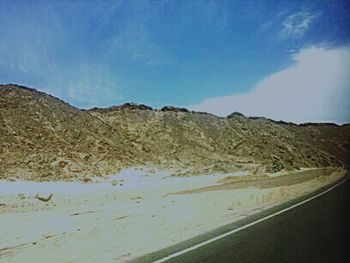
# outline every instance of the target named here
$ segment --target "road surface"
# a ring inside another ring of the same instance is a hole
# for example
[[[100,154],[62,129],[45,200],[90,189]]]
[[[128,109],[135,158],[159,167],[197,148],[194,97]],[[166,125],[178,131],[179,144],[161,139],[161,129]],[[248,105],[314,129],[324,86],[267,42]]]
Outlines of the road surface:
[[[138,259],[134,262],[255,262],[267,262],[271,263],[278,262],[350,262],[350,230],[349,226],[350,222],[350,180],[348,180],[332,190],[294,208],[265,220],[239,231],[184,253],[187,249],[236,229],[251,223],[287,208],[312,196],[302,198],[263,212],[257,215],[221,228],[212,232]],[[180,252],[184,254],[176,255],[170,259],[166,257]],[[321,193],[324,189],[317,192]]]

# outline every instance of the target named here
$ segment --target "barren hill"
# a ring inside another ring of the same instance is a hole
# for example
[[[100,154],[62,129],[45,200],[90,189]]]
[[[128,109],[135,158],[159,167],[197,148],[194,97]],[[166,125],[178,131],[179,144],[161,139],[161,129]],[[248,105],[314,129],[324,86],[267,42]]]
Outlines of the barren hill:
[[[320,124],[308,124],[298,125],[290,123],[278,122],[263,118],[248,118],[239,113],[233,113],[226,118],[222,118],[206,113],[191,112],[185,109],[167,106],[158,111],[146,105],[130,103],[103,109],[96,108],[86,111],[75,108],[56,98],[36,90],[14,85],[0,85],[0,178],[17,178],[41,180],[88,180],[89,176],[113,174],[123,167],[135,165],[143,165],[162,168],[172,168],[179,175],[199,175],[219,172],[223,173],[247,169],[253,172],[274,172],[284,169],[295,169],[301,167],[330,166],[341,166],[349,163],[350,149],[350,125]]]
[[[91,175],[103,175],[114,172],[120,168],[125,162],[132,163],[127,143],[123,136],[99,119],[83,111],[73,107],[56,98],[35,90],[13,85],[1,85],[0,90],[0,178],[7,178],[14,177],[26,179],[51,180],[56,179],[82,179],[87,178]]]

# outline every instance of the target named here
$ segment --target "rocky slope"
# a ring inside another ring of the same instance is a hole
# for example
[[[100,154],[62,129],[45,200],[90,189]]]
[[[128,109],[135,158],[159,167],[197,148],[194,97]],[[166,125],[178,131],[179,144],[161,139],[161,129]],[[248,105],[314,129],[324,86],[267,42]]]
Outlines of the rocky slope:
[[[14,177],[26,179],[48,180],[59,179],[82,179],[87,178],[91,175],[103,175],[114,172],[120,168],[124,163],[132,163],[132,157],[129,146],[123,136],[99,119],[83,111],[73,107],[56,98],[35,90],[13,85],[1,85],[0,91],[0,178],[9,178]]]
[[[157,111],[148,106],[130,103],[103,109],[96,108],[86,111],[75,108],[54,97],[32,89],[14,85],[0,85],[0,178],[20,178],[40,180],[87,180],[94,175],[108,175],[116,172],[121,168],[136,165],[143,165],[161,168],[172,168],[177,175],[195,175],[243,170],[248,170],[252,172],[274,172],[284,169],[293,169],[301,167],[328,166],[341,166],[349,163],[350,149],[350,125],[320,124],[309,124],[297,125],[289,123],[277,122],[263,118],[248,118],[239,113],[233,113],[226,118],[222,118],[206,113],[191,112],[186,109],[167,106]]]

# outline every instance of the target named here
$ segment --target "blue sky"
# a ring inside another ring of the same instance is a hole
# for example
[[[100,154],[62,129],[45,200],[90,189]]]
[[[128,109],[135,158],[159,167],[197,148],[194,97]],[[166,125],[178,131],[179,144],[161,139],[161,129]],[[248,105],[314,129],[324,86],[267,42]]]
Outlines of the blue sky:
[[[33,87],[59,97],[73,105],[82,108],[110,106],[132,101],[158,107],[165,105],[182,106],[211,112],[218,115],[224,115],[237,110],[250,115],[265,115],[272,118],[290,120],[297,122],[310,121],[326,121],[345,122],[350,121],[348,111],[342,108],[349,106],[349,99],[344,99],[349,93],[349,63],[350,21],[349,17],[350,5],[348,0],[290,1],[183,0],[67,1],[11,1],[1,0],[0,5],[0,83],[16,83]],[[298,96],[312,96],[320,88],[319,83],[311,83],[307,76],[319,76],[323,72],[327,75],[322,82],[322,95],[315,102],[305,101],[299,112],[293,113],[293,105],[283,110],[277,105],[270,107],[275,100],[298,100]],[[288,86],[288,92],[278,89],[272,92],[274,85]],[[337,93],[327,102],[325,98],[338,86]],[[299,89],[289,94],[294,88],[293,82],[296,77]],[[318,65],[329,65],[314,72]],[[266,92],[262,87],[266,81],[269,85]],[[342,78],[340,83],[331,83],[336,78]],[[249,108],[239,105],[238,101],[248,104]],[[276,93],[281,93],[280,97],[274,97]],[[259,102],[258,97],[266,102]]]

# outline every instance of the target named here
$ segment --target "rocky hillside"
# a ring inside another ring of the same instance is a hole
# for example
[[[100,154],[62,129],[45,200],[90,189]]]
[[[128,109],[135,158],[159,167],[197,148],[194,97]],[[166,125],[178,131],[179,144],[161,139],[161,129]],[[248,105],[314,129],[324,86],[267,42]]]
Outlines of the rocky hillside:
[[[130,103],[103,109],[96,108],[86,111],[75,108],[54,97],[32,89],[14,85],[0,85],[0,92],[0,178],[20,178],[40,180],[87,180],[94,175],[108,175],[116,172],[121,168],[136,165],[143,165],[161,168],[172,168],[177,175],[196,175],[220,172],[229,172],[248,169],[252,172],[274,172],[284,169],[295,169],[301,167],[328,166],[338,166],[348,164],[350,154],[350,125],[320,124],[308,124],[298,125],[290,123],[278,122],[263,118],[248,118],[239,113],[233,113],[226,118],[222,118],[206,113],[191,112],[186,109],[167,106],[157,111],[148,106]]]
[[[104,109],[93,109],[88,112],[103,120],[112,127],[121,131],[127,138],[143,155],[143,160],[157,164],[166,163],[164,164],[174,163],[183,168],[191,167],[187,173],[194,174],[221,172],[227,172],[249,168],[261,170],[268,172],[274,172],[284,169],[293,169],[301,167],[330,166],[342,165],[347,163],[350,149],[349,133],[350,125],[339,126],[332,124],[321,124],[297,125],[289,123],[277,122],[263,118],[248,118],[239,113],[232,114],[226,118],[220,118],[211,114],[191,112],[185,110],[168,107],[159,111],[149,109],[145,110],[143,105],[139,107],[123,105],[119,107]]]
[[[26,179],[51,180],[56,179],[83,179],[93,175],[103,175],[117,171],[125,163],[132,163],[132,152],[124,137],[101,120],[83,111],[73,107],[54,97],[35,90],[13,85],[1,85],[0,91],[0,178],[9,178],[14,177]]]

